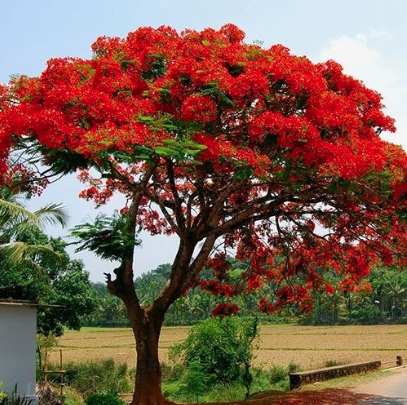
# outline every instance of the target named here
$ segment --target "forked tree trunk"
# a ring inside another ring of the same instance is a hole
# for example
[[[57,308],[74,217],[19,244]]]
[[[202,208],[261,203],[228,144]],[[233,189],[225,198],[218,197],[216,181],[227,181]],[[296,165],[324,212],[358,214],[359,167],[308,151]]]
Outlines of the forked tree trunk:
[[[164,314],[158,314],[155,312],[153,316],[147,312],[142,319],[136,319],[132,320],[133,330],[136,340],[137,362],[134,392],[133,397],[132,405],[159,405],[171,403],[163,397],[161,383],[161,368],[158,355],[158,343],[162,325],[164,318]]]

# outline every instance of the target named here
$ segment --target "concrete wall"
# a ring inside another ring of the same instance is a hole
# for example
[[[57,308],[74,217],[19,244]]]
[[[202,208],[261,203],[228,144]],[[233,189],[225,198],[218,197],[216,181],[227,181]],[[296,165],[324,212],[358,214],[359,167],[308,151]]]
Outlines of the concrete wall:
[[[369,362],[351,364],[324,368],[315,370],[293,373],[289,374],[290,382],[290,388],[291,390],[299,388],[301,385],[313,383],[330,379],[338,378],[355,374],[362,374],[376,370],[381,367],[381,361],[373,361]]]
[[[37,404],[37,398],[35,395],[36,373],[35,367],[36,363],[35,359],[36,353],[36,310],[35,306],[0,302],[0,380],[3,384],[2,390],[8,393],[13,393],[16,383],[18,392],[20,395],[32,400],[31,405]]]

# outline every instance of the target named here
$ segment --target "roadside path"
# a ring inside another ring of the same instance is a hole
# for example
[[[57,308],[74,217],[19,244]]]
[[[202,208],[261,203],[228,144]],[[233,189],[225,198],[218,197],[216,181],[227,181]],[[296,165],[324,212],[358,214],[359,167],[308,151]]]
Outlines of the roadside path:
[[[402,367],[404,368],[395,369],[392,374],[381,379],[366,383],[361,384],[351,389],[354,392],[368,394],[372,397],[361,403],[368,405],[407,405],[407,367]]]

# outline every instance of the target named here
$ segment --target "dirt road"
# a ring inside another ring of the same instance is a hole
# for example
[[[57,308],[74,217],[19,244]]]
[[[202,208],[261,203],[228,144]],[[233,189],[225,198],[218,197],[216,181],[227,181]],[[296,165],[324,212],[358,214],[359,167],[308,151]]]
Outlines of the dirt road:
[[[363,383],[352,389],[353,392],[367,394],[371,395],[371,398],[362,403],[368,405],[407,405],[407,367],[404,367],[393,370],[391,374],[378,380],[366,383]]]

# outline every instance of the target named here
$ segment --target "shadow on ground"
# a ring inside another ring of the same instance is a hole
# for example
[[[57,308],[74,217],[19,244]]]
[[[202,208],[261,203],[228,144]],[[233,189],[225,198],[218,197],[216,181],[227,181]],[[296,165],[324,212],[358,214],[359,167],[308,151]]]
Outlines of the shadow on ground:
[[[391,398],[354,392],[344,389],[327,389],[329,390],[307,391],[299,391],[287,393],[267,392],[252,396],[245,404],[256,405],[407,405],[407,399],[395,398]]]
[[[362,404],[371,405],[407,405],[407,399],[397,398],[391,398],[379,396],[371,396],[371,399],[367,400],[367,402],[362,402]]]

